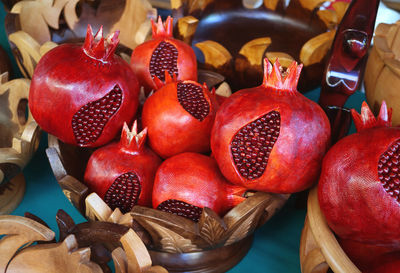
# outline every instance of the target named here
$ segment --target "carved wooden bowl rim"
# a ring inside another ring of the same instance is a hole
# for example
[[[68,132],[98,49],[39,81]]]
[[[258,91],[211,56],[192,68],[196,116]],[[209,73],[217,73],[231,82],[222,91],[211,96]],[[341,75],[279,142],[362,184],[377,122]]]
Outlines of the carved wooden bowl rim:
[[[310,190],[309,196],[307,202],[307,212],[305,224],[301,235],[300,250],[300,255],[302,272],[314,272],[312,271],[304,270],[304,268],[312,269],[313,268],[308,268],[310,263],[309,258],[314,259],[311,263],[315,263],[315,268],[325,262],[335,273],[361,273],[361,272],[345,253],[338,242],[333,232],[329,227],[319,205],[317,185],[314,188]],[[310,248],[310,241],[312,241],[311,245],[315,243],[320,255],[316,255],[316,250]]]
[[[212,249],[233,244],[253,234],[256,229],[262,225],[274,215],[276,211],[282,207],[290,196],[289,194],[276,194],[257,192],[250,196],[244,201],[231,210],[221,219],[217,214],[206,207],[198,224],[186,218],[150,208],[139,206],[135,206],[130,213],[137,222],[147,231],[153,239],[155,246],[152,250],[173,253],[185,253],[195,252]],[[64,156],[60,147],[60,141],[54,136],[48,133],[48,147],[46,151],[52,170],[64,193],[70,201],[83,215],[87,208],[82,200],[74,201],[70,193],[70,189],[63,188],[65,176],[74,181],[76,188],[83,195],[78,198],[86,198],[89,192],[84,183],[73,177],[68,174],[64,165]],[[163,237],[155,234],[160,225],[163,232],[170,227],[178,230],[181,235],[195,238],[192,243],[188,242],[182,249],[161,250],[158,246],[160,242],[155,242],[155,237]]]

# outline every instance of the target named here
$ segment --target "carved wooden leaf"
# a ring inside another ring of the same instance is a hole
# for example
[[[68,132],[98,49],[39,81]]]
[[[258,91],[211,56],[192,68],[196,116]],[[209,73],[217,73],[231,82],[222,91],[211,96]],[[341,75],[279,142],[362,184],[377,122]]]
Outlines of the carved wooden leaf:
[[[225,245],[231,244],[247,236],[253,232],[258,225],[259,220],[263,214],[265,209],[270,203],[274,201],[272,194],[260,192],[256,192],[253,196],[249,197],[244,201],[231,210],[225,215],[223,219],[227,226],[228,227],[226,240]]]
[[[148,222],[159,234],[161,238],[159,242],[159,246],[163,251],[173,253],[183,253],[190,252],[198,251],[202,250],[194,244],[190,240],[183,237],[177,233],[153,222]]]
[[[9,261],[20,247],[25,245],[26,246],[35,241],[51,241],[55,236],[54,232],[44,226],[33,220],[24,217],[18,216],[5,215],[0,217],[0,235],[13,234],[4,237],[0,239],[0,271],[6,267]]]
[[[247,215],[241,221],[240,225],[236,225],[234,229],[231,230],[231,233],[227,240],[226,239],[225,245],[229,245],[238,241],[246,237],[252,233],[255,229],[257,226],[257,222],[259,217],[260,217],[263,210],[261,209],[257,209],[252,212],[252,213]]]
[[[259,66],[262,64],[263,58],[264,53],[268,47],[272,42],[271,38],[269,37],[264,37],[260,38],[257,38],[250,41],[243,45],[239,52],[239,54],[244,55],[251,65]]]
[[[222,45],[214,41],[208,40],[207,40],[195,44],[196,47],[200,49],[204,56],[206,64],[210,65],[215,68],[218,68],[228,64],[232,60],[232,56],[228,50]]]
[[[227,228],[225,224],[221,218],[212,210],[206,207],[207,208],[204,208],[202,213],[198,224],[199,226],[199,232],[202,237],[212,246],[212,245],[216,245],[221,239],[226,231]]]
[[[54,244],[41,244],[26,248],[15,256],[10,262],[7,268],[7,273],[12,273],[29,272],[34,273],[45,272],[57,272],[61,270],[64,272],[89,273],[99,273],[103,272],[100,267],[100,266],[90,261],[90,248],[77,249],[78,245],[74,235],[69,235],[62,243]]]
[[[145,207],[139,206],[134,206],[131,212],[133,219],[139,223],[143,228],[147,230],[152,238],[153,242],[157,243],[164,239],[161,231],[156,227],[162,227],[163,231],[168,230],[172,232],[177,234],[183,238],[189,240],[194,245],[196,245],[196,248],[206,248],[210,246],[206,239],[200,236],[197,223],[186,218],[182,217],[166,212]],[[169,241],[170,237],[167,241],[163,240],[164,245]],[[188,244],[185,241],[184,244]],[[186,248],[190,249],[191,247]]]

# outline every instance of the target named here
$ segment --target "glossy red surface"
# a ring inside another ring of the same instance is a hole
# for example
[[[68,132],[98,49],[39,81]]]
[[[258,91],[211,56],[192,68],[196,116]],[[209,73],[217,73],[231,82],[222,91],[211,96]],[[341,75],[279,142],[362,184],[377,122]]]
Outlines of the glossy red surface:
[[[29,107],[33,116],[42,129],[66,143],[88,147],[95,147],[103,145],[111,141],[121,129],[124,121],[131,122],[136,112],[138,106],[139,84],[137,79],[129,65],[118,56],[114,54],[115,48],[118,43],[117,34],[112,34],[105,41],[100,30],[95,41],[89,26],[85,45],[65,44],[58,46],[43,56],[37,65],[32,78],[29,97]]]
[[[321,93],[319,102],[322,107],[333,105],[343,107],[348,97],[354,93],[359,88],[362,81],[366,63],[368,56],[368,50],[373,34],[376,16],[380,0],[359,0],[351,2],[336,32],[335,38],[331,48],[321,84]]]
[[[168,79],[166,85],[161,88],[147,99],[144,104],[142,114],[142,122],[143,126],[148,128],[149,145],[156,153],[165,158],[184,152],[196,152],[205,153],[210,151],[210,136],[215,116],[217,105],[215,97],[206,86],[193,81],[176,81]],[[194,91],[197,95],[187,102],[193,101],[193,104],[186,105],[191,109],[189,113],[181,103],[178,97],[178,85],[187,85],[180,92],[189,92]],[[197,115],[192,115],[198,111],[203,120],[196,118]],[[204,111],[206,107],[209,111]]]
[[[382,182],[382,177],[385,181],[385,176],[379,173],[382,168],[387,167],[389,173],[396,173],[396,164],[390,164],[390,167],[382,163],[382,158],[400,139],[400,127],[390,127],[391,116],[383,103],[382,111],[376,120],[366,104],[364,104],[360,115],[355,115],[355,124],[360,131],[344,138],[335,144],[328,152],[323,161],[322,169],[318,187],[320,205],[328,224],[339,237],[365,243],[387,246],[400,247],[400,235],[399,231],[400,219],[400,203],[398,199],[398,194],[393,194],[400,189],[399,180],[394,177],[393,181],[389,181],[390,186]],[[396,151],[385,160],[392,161],[398,156]]]
[[[273,69],[266,66],[264,82],[261,86],[242,90],[235,93],[222,104],[217,113],[212,133],[211,142],[212,151],[224,176],[231,182],[255,190],[283,193],[291,193],[303,190],[312,185],[318,179],[322,159],[329,145],[330,129],[328,118],[319,106],[296,91],[296,87],[301,67],[293,63],[284,80],[281,79],[280,65],[276,62]],[[236,135],[247,126],[251,124],[264,116],[271,117],[268,121],[274,124],[270,139],[267,135],[272,150],[267,158],[257,150],[254,144],[260,141],[261,130],[255,130],[252,135],[248,134],[249,143],[244,142],[243,145],[232,143]],[[264,157],[260,164],[267,159],[267,164],[262,174],[250,179],[243,176],[237,167],[232,150],[244,145],[243,157],[252,159],[252,152],[259,153],[254,157]],[[276,125],[276,115],[272,116],[267,115],[274,112],[280,116],[280,124]],[[274,140],[272,135],[280,135]],[[271,141],[275,142],[272,148]],[[272,133],[279,130],[276,134]]]
[[[84,181],[91,191],[96,192],[101,198],[105,197],[111,186],[114,192],[108,194],[118,194],[131,196],[123,205],[124,208],[129,208],[136,204],[147,206],[151,206],[151,197],[156,170],[161,165],[161,160],[151,149],[146,146],[146,129],[139,134],[136,134],[136,127],[130,133],[128,127],[124,126],[123,132],[120,141],[109,144],[96,150],[89,159],[85,172]],[[122,183],[121,176],[128,173],[134,174],[140,185],[133,184],[119,187],[113,183]],[[132,191],[139,187],[139,195],[132,196]],[[111,205],[115,204],[114,200],[111,200]],[[132,187],[130,192],[128,187]],[[119,194],[117,190],[121,191]]]
[[[169,16],[163,26],[160,16],[156,25],[152,20],[152,39],[145,42],[137,46],[133,51],[131,57],[131,66],[138,77],[142,86],[144,86],[146,94],[150,93],[150,91],[157,88],[156,84],[153,82],[153,78],[156,76],[164,80],[164,71],[166,70],[171,73],[175,73],[178,80],[197,80],[197,63],[195,54],[192,48],[184,42],[173,38],[172,33],[172,18]]]
[[[242,196],[247,189],[229,184],[218,169],[218,165],[213,158],[201,154],[193,153],[182,153],[166,160],[162,163],[157,172],[154,183],[153,194],[153,207],[156,208],[161,203],[167,200],[174,199],[202,208],[207,207],[222,215],[245,199]]]

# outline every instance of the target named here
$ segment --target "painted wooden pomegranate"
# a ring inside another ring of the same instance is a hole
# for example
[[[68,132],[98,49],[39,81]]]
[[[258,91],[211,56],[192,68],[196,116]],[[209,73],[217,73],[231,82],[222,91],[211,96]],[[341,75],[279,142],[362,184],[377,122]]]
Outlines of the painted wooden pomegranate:
[[[182,152],[194,152],[205,153],[210,151],[210,136],[217,108],[217,102],[215,96],[215,92],[210,92],[205,84],[203,85],[191,80],[177,81],[175,75],[172,79],[168,72],[165,73],[166,84],[148,98],[143,105],[142,118],[143,127],[148,127],[149,144],[152,149],[163,158],[167,158]],[[160,84],[160,80],[156,80]]]
[[[284,75],[281,74],[281,67],[277,59],[273,66],[265,58],[264,65],[264,80],[261,86],[242,90],[235,93],[222,104],[217,113],[211,136],[211,149],[223,174],[230,182],[255,190],[282,193],[292,193],[306,189],[317,180],[320,170],[322,159],[329,145],[330,133],[330,127],[328,119],[323,111],[318,105],[297,92],[296,88],[302,67],[294,61]]]
[[[182,153],[168,159],[163,162],[157,171],[154,183],[153,194],[153,207],[165,211],[189,218],[198,222],[203,207],[207,207],[213,210],[221,216],[229,210],[244,200],[243,194],[245,193],[246,189],[242,187],[229,184],[227,180],[222,175],[215,160],[208,156],[196,153]]]
[[[146,206],[151,206],[152,191],[155,174],[157,169],[161,163],[161,159],[149,148],[145,145],[147,132],[146,128],[137,135],[137,125],[136,120],[131,131],[125,123],[122,131],[121,140],[102,147],[96,150],[90,157],[85,171],[84,180],[86,184],[91,190],[95,192],[114,210],[117,206],[123,212],[129,212],[135,204]]]
[[[353,108],[352,113],[357,132],[340,140],[330,149],[324,159],[318,187],[318,195],[321,208],[331,229],[341,238],[371,244],[379,244],[383,246],[400,247],[400,234],[399,230],[400,222],[400,128],[391,126],[391,108],[389,111],[384,101],[376,119],[367,105],[364,101],[360,115]]]
[[[102,30],[101,28],[93,38],[92,30],[89,24],[85,41],[83,46],[72,44],[65,44],[58,46],[43,56],[37,65],[32,78],[29,99],[29,107],[33,116],[42,129],[66,143],[87,147],[97,147],[109,142],[115,137],[122,127],[124,121],[131,122],[138,108],[139,83],[128,63],[114,53],[118,43],[118,32],[112,33],[106,38],[102,38]]]
[[[164,25],[163,25],[162,21],[160,16],[156,25],[152,19],[152,39],[145,42],[137,46],[133,51],[131,57],[131,66],[138,77],[141,85],[144,86],[147,95],[152,90],[158,89],[153,80],[155,76],[165,82],[165,75],[164,71],[168,71],[171,75],[176,74],[178,80],[197,80],[197,63],[195,54],[192,48],[184,42],[173,38],[172,33],[173,21],[172,17],[168,17]]]

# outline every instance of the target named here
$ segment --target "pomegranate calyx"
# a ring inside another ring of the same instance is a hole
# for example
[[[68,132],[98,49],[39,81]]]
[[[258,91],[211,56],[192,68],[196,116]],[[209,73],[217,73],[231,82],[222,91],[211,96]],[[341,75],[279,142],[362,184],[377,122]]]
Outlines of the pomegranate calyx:
[[[162,16],[158,16],[158,20],[156,24],[153,19],[151,19],[152,33],[152,37],[153,39],[163,37],[172,37],[173,18],[170,16],[168,16],[164,24],[163,23],[161,17]]]
[[[153,78],[153,82],[156,87],[157,90],[161,88],[165,85],[173,82],[177,82],[177,76],[174,72],[172,76],[171,75],[168,70],[166,70],[164,71],[165,75],[165,82],[162,81],[159,77],[155,76]]]
[[[272,88],[278,91],[297,92],[297,86],[302,68],[304,64],[298,64],[294,60],[288,68],[287,68],[286,72],[282,72],[283,70],[278,58],[276,60],[273,66],[266,57],[264,60],[264,69],[263,86],[265,87]]]
[[[107,62],[113,55],[119,42],[119,31],[116,31],[110,34],[105,38],[103,36],[103,26],[101,26],[97,33],[94,36],[93,34],[91,25],[89,24],[87,28],[87,32],[84,44],[83,45],[83,49],[86,54],[87,55],[92,58],[103,62]]]
[[[132,127],[131,131],[125,121],[122,130],[120,143],[122,147],[123,147],[127,150],[132,151],[136,151],[140,150],[143,146],[146,140],[147,134],[147,128],[143,129],[140,133],[137,133],[137,121],[135,120],[132,126]]]
[[[388,109],[385,101],[382,101],[380,111],[376,119],[374,115],[366,102],[364,101],[361,108],[361,113],[359,114],[355,109],[351,109],[352,116],[357,132],[371,128],[378,127],[390,127],[392,124],[392,108]]]

